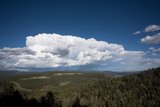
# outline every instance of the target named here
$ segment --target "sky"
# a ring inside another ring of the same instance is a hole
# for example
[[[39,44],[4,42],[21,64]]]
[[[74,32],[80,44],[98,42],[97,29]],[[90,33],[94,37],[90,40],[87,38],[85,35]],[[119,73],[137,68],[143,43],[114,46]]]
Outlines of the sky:
[[[48,70],[46,69],[55,70],[77,70],[116,71],[137,71],[160,66],[160,1],[158,0],[86,0],[16,0],[0,0],[0,69],[10,70],[14,69],[19,70],[31,70],[39,69]]]

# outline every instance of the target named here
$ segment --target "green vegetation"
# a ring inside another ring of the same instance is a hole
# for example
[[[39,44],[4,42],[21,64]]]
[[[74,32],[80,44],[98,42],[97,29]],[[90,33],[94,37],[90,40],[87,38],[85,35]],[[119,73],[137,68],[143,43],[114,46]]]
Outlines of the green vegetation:
[[[45,107],[43,106],[50,107],[57,107],[61,106],[66,107],[87,107],[85,106],[94,107],[160,107],[160,68],[154,68],[156,69],[151,69],[133,74],[124,76],[109,76],[106,74],[93,72],[95,73],[73,72],[51,72],[28,74],[18,75],[10,77],[5,80],[5,84],[12,84],[14,90],[20,92],[23,99],[30,102],[31,99],[35,98],[34,100],[40,106]],[[1,84],[1,92],[3,97],[6,88],[2,89],[2,82]],[[4,85],[4,80],[3,83]]]

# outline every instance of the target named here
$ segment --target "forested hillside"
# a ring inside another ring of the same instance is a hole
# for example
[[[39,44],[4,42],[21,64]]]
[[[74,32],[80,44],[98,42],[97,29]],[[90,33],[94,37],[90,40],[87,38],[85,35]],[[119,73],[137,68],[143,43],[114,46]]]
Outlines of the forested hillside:
[[[160,68],[156,68],[158,69],[152,69],[136,74],[128,76],[116,78],[113,78],[109,80],[99,81],[87,84],[82,88],[79,91],[79,96],[81,100],[82,101],[86,102],[90,102],[91,105],[99,106],[114,107],[120,106],[123,107],[132,107],[130,106],[137,107],[141,107],[142,106],[147,107],[156,106],[160,106]]]
[[[30,75],[18,76],[13,78],[7,79],[5,85],[1,84],[1,88],[0,103],[1,105],[5,105],[5,107],[12,105],[18,106],[50,107],[80,107],[84,106],[93,107],[159,107],[160,105],[160,68],[154,68],[156,69],[151,69],[141,72],[125,76],[112,76],[110,77],[102,74],[92,73],[94,74],[88,73],[74,73],[76,74],[70,73],[54,73],[54,77],[52,73],[45,73]]]

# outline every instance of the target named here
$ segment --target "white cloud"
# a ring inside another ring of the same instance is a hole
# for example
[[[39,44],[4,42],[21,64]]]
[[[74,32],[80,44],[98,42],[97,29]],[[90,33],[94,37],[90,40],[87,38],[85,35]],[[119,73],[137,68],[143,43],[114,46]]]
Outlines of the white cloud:
[[[152,36],[147,36],[141,39],[141,42],[145,44],[156,44],[160,43],[160,33],[156,34]]]
[[[149,68],[157,67],[160,66],[160,58],[144,58],[143,61],[142,59],[140,64],[147,66],[146,67],[146,69]]]
[[[142,33],[139,31],[137,31],[132,34],[136,35]]]
[[[144,54],[144,52],[142,51],[129,51],[125,50],[123,46],[121,45],[110,43],[103,41],[98,41],[93,38],[87,39],[75,36],[69,35],[50,34],[42,33],[44,34],[39,34],[35,36],[30,36],[26,37],[26,47],[22,48],[6,48],[0,49],[0,60],[2,63],[0,64],[0,68],[9,68],[13,67],[18,68],[45,68],[50,67],[48,68],[61,67],[70,67],[92,65],[92,67],[87,69],[92,69],[93,65],[97,67],[97,66],[100,67],[105,65],[106,69],[111,66],[116,66],[120,68],[118,69],[127,69],[126,64],[129,68],[130,67],[134,65],[133,69],[136,69]]]
[[[4,68],[2,69],[9,68],[14,68],[14,66],[19,60],[22,56],[28,56],[25,58],[29,58],[29,56],[33,56],[37,53],[31,50],[26,47],[21,47],[23,48],[4,48],[0,49],[0,59],[1,63],[0,64],[0,68]]]
[[[159,30],[160,30],[160,25],[150,25],[146,27],[144,31],[147,32],[153,32]]]
[[[153,52],[160,52],[160,48],[150,47],[149,50],[151,50]]]

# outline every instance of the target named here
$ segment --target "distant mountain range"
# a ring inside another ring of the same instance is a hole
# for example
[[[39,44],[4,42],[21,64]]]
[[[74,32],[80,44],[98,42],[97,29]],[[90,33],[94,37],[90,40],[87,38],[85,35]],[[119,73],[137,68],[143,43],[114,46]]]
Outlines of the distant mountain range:
[[[122,72],[108,71],[81,71],[77,70],[79,71],[73,70],[75,71],[69,70],[63,71],[65,70],[59,71],[27,71],[27,72],[15,70],[0,70],[0,78],[2,79],[7,78],[13,76],[25,74],[30,74],[48,72],[77,72],[92,73],[97,73],[104,74],[108,76],[121,76],[133,74],[138,72]]]

